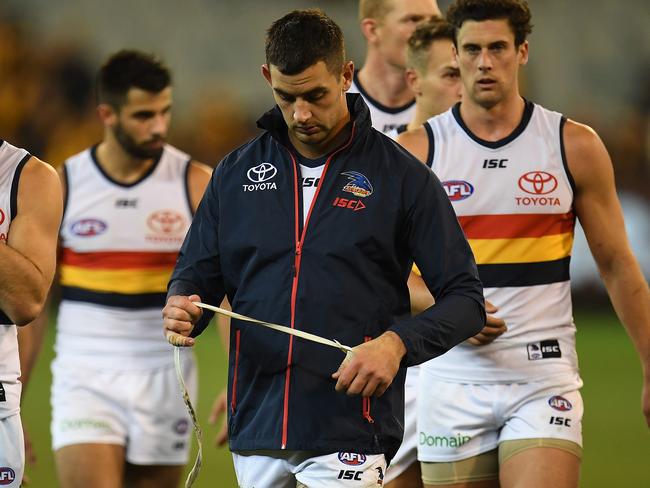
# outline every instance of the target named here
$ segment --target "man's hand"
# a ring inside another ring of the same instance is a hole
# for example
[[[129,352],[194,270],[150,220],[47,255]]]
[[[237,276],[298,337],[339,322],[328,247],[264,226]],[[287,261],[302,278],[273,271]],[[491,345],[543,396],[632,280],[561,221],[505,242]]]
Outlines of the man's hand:
[[[406,348],[398,335],[393,332],[389,331],[375,339],[354,347],[352,351],[348,353],[336,372],[331,377],[337,380],[336,391],[345,391],[348,395],[381,396],[391,384],[398,371],[401,360],[406,353]]]
[[[219,447],[224,445],[228,439],[227,412],[227,388],[224,388],[216,398],[212,406],[208,421],[210,425],[215,425],[219,417],[223,415],[223,420],[221,424],[221,427],[215,438],[214,445]]]
[[[169,298],[162,312],[163,316],[163,330],[166,338],[173,346],[190,347],[194,345],[195,339],[189,337],[196,323],[202,315],[202,310],[191,302],[201,302],[200,296],[196,295],[186,296],[174,295]]]
[[[487,320],[486,325],[480,332],[473,337],[469,338],[467,342],[473,345],[477,346],[489,344],[508,330],[504,320],[488,314],[496,313],[499,309],[487,300],[485,300],[485,307]]]

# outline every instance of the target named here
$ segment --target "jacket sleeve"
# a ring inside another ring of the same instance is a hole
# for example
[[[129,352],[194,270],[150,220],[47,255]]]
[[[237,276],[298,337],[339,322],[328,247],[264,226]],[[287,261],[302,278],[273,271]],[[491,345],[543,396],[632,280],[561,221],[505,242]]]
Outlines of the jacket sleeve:
[[[461,228],[448,197],[436,176],[426,169],[427,177],[419,179],[423,184],[405,183],[404,195],[417,194],[416,198],[407,210],[405,233],[409,250],[436,302],[433,306],[416,316],[397,321],[390,329],[399,335],[408,351],[404,361],[407,366],[415,365],[443,354],[454,346],[478,333],[484,326],[486,320],[482,285],[478,277],[478,273],[473,254]]]
[[[198,294],[203,302],[216,305],[220,304],[225,295],[220,260],[218,228],[219,230],[219,202],[218,183],[220,179],[222,163],[215,170],[197,210],[179,253],[178,259],[169,283],[167,297],[174,295],[185,295]],[[207,326],[214,314],[205,309],[201,318],[192,331],[191,337],[199,335]]]

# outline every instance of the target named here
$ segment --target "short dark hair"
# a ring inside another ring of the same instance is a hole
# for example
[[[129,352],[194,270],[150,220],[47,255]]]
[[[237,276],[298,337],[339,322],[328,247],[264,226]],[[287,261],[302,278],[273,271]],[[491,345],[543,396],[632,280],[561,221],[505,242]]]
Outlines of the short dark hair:
[[[288,75],[295,75],[320,61],[324,61],[332,74],[341,74],[345,56],[345,51],[343,34],[339,26],[320,9],[308,9],[306,10],[295,10],[275,21],[267,31],[266,46],[266,61],[269,66],[273,65],[282,73]]]
[[[454,27],[447,21],[439,17],[435,17],[430,20],[419,25],[415,30],[409,39],[407,45],[407,66],[415,69],[421,73],[425,73],[428,63],[430,47],[436,40],[448,40],[454,43]]]
[[[463,23],[468,20],[478,21],[504,19],[507,20],[514,34],[516,47],[520,45],[525,41],[527,36],[532,32],[531,13],[526,0],[456,0],[449,8],[447,12],[447,19],[455,28],[455,37],[454,42],[457,42],[456,36]]]
[[[155,56],[134,50],[121,50],[110,57],[99,70],[97,81],[97,97],[99,103],[107,103],[118,109],[126,101],[126,97],[130,88],[137,88],[154,93],[158,93],[172,84],[170,70]]]

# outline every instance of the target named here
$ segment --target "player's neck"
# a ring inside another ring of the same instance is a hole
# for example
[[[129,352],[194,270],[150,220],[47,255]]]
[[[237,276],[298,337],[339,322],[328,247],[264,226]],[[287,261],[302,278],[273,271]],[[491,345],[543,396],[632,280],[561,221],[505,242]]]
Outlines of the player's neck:
[[[416,102],[416,110],[413,119],[409,122],[408,126],[408,130],[412,130],[417,128],[423,125],[428,119],[437,114],[431,114],[431,112],[426,109],[423,105]]]
[[[414,96],[408,87],[405,80],[404,71],[388,64],[382,59],[369,53],[365,64],[358,73],[358,79],[365,92],[373,99],[386,107],[395,108],[401,107],[407,104],[413,100]]]
[[[98,145],[96,153],[97,162],[101,167],[104,172],[114,180],[121,183],[127,184],[135,182],[145,175],[154,163],[154,159],[142,159],[134,157],[125,151],[119,143],[113,137],[107,137]]]
[[[494,106],[489,108],[485,108],[470,100],[469,97],[464,97],[460,107],[460,114],[463,121],[468,128],[473,134],[482,139],[488,141],[498,141],[510,135],[517,127],[521,122],[525,107],[525,100],[516,92],[511,96],[506,98]]]

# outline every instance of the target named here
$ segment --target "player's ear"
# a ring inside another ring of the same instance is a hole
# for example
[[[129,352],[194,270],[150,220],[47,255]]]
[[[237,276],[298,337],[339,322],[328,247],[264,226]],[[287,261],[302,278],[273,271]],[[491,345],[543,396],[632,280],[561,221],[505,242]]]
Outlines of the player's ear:
[[[117,121],[118,117],[118,113],[116,109],[112,105],[105,103],[100,103],[96,109],[101,122],[105,126],[113,126]]]
[[[527,64],[528,59],[529,45],[528,41],[524,41],[518,48],[518,50],[519,64],[523,66]]]
[[[405,78],[407,85],[412,92],[419,96],[422,94],[420,88],[419,82],[419,78],[417,72],[412,68],[407,68],[405,72]]]
[[[354,75],[354,63],[351,61],[349,61],[344,64],[342,69],[343,89],[345,92],[349,89],[352,83]]]
[[[374,43],[378,39],[377,30],[378,24],[376,20],[372,18],[363,18],[360,23],[360,28],[363,35],[369,43]]]
[[[269,65],[265,64],[264,63],[261,67],[261,72],[263,76],[266,80],[269,85],[272,86],[271,79],[271,74]]]

